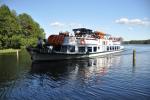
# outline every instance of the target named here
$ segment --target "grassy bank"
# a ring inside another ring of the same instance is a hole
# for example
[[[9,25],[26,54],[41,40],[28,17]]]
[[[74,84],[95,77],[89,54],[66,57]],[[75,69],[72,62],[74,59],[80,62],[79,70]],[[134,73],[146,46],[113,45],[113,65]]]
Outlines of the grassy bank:
[[[3,49],[1,51],[0,49],[0,54],[6,53],[10,53],[17,52],[17,50],[21,51],[19,50],[21,49]]]

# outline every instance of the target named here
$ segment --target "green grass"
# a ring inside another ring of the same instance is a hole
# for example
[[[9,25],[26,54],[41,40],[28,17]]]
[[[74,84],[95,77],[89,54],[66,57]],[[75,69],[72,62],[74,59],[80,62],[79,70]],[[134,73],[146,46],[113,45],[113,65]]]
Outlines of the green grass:
[[[1,51],[0,49],[0,54],[6,53],[10,53],[17,52],[17,50],[21,51],[19,50],[21,49],[3,49]]]

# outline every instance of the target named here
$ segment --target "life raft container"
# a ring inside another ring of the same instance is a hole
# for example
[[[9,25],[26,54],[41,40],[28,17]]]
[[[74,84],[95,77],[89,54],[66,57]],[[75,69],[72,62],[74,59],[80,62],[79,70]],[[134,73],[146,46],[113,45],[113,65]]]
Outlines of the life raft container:
[[[104,39],[105,32],[104,34],[104,32],[100,32],[96,31],[95,34],[99,39]]]
[[[62,35],[50,35],[48,38],[48,43],[52,45],[61,45],[62,44],[64,40],[64,36]]]

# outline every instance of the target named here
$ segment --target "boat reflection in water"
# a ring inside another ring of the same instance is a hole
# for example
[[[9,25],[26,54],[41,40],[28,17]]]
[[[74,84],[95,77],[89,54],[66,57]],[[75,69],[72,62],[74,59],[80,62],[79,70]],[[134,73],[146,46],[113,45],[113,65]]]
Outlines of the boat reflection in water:
[[[32,63],[31,72],[33,74],[44,74],[48,75],[49,78],[56,81],[62,80],[69,81],[75,81],[79,82],[79,80],[85,81],[86,82],[94,78],[95,79],[96,77],[94,76],[102,76],[106,74],[111,66],[115,67],[116,64],[117,66],[120,62],[120,56],[115,56],[109,55],[102,58],[84,59],[72,60],[68,60],[52,62],[34,62]]]

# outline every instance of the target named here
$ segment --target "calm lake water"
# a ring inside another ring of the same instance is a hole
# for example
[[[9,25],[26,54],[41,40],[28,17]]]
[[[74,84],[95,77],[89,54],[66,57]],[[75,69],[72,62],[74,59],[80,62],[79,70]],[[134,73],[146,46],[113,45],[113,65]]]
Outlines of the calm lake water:
[[[111,55],[101,58],[86,59],[74,60],[69,60],[50,62],[41,62],[31,63],[30,57],[26,51],[20,51],[18,60],[15,53],[7,54],[0,55],[0,100],[150,100],[150,45],[125,45],[126,51],[116,55]],[[136,64],[137,65],[133,66],[132,61],[132,52],[133,48],[136,49]]]

